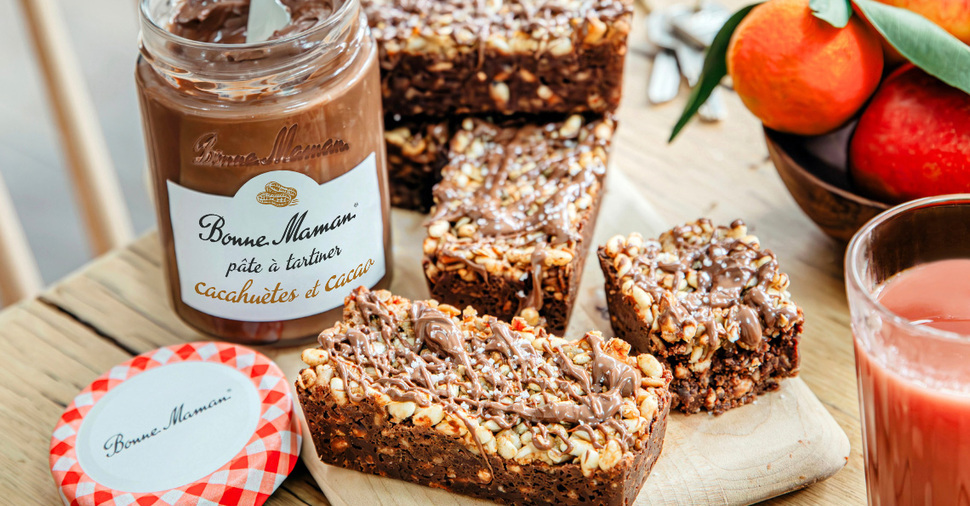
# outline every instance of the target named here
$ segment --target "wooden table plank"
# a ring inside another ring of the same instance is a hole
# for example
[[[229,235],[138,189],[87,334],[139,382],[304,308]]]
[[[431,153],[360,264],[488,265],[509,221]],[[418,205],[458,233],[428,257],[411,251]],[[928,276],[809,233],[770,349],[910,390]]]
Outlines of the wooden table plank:
[[[48,458],[52,430],[64,409],[83,388],[104,371],[130,357],[127,353],[58,310],[38,301],[30,301],[5,310],[0,315],[0,354],[2,361],[0,368],[0,430],[5,441],[0,447],[0,497],[12,504],[27,502],[50,505],[60,503],[49,469]]]
[[[159,261],[160,251],[156,234],[152,233],[127,248],[113,252],[93,262],[85,269],[67,278],[49,289],[41,298],[67,312],[98,331],[117,340],[119,345],[135,354],[175,343],[206,339],[202,335],[181,321],[173,311],[169,302]]]

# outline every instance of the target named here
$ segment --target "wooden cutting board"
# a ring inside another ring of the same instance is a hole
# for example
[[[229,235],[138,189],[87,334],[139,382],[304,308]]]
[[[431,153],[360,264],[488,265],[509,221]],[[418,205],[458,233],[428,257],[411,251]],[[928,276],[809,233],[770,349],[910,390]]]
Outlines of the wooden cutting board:
[[[801,378],[785,380],[780,390],[760,397],[755,403],[715,416],[704,413],[688,416],[672,413],[661,456],[638,497],[636,505],[663,505],[751,504],[827,479],[847,463],[850,448],[847,436]],[[590,330],[599,330],[611,336],[602,279],[594,248],[612,236],[637,231],[649,238],[676,224],[665,224],[620,172],[610,173],[590,255],[583,274],[580,292],[565,338],[577,339]],[[326,465],[319,461],[310,437],[304,437],[302,458],[323,491],[334,506],[459,504],[466,505],[490,503],[426,487]],[[391,291],[414,300],[429,297],[421,266],[424,215],[400,210],[393,211],[395,273]],[[280,350],[272,354],[292,382],[304,366],[299,358],[301,349]],[[692,221],[696,216],[683,216],[681,221]]]

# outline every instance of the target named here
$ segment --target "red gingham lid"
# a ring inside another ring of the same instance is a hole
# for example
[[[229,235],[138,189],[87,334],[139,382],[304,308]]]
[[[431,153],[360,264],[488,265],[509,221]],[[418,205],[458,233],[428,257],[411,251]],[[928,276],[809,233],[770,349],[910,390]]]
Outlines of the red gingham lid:
[[[156,505],[193,504],[212,505],[263,504],[290,473],[298,459],[301,443],[301,426],[294,413],[289,384],[279,367],[265,356],[250,349],[229,343],[197,342],[166,347],[142,354],[107,371],[77,395],[55,427],[50,446],[50,469],[66,505]]]

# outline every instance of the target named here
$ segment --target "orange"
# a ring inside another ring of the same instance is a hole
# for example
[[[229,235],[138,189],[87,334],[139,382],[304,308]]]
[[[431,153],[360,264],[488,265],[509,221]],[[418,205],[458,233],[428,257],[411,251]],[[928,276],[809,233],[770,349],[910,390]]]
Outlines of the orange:
[[[862,107],[879,84],[883,67],[883,56],[879,36],[870,30],[855,16],[845,28],[839,29],[812,15],[808,0],[769,0],[753,9],[742,21],[734,32],[727,51],[727,67],[736,91],[748,109],[772,129],[802,135],[817,135],[832,131],[844,124]]]

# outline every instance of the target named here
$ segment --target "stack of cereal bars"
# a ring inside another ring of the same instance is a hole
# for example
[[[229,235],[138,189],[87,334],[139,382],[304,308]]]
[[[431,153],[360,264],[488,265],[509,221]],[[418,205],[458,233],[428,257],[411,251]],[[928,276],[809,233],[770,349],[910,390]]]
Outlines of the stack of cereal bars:
[[[379,51],[392,202],[399,207],[431,212],[424,247],[424,269],[433,298],[458,307],[474,306],[477,310],[507,320],[517,315],[560,336],[568,323],[596,219],[615,123],[612,114],[620,102],[623,68],[632,14],[632,0],[362,0]]]

